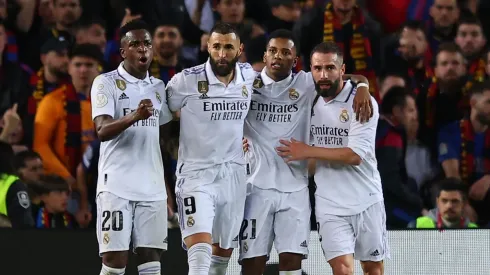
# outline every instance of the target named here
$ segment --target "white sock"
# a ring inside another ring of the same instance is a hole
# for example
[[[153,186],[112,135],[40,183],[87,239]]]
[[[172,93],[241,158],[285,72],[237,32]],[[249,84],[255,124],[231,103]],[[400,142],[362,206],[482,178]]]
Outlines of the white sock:
[[[212,255],[211,260],[211,267],[210,265],[209,275],[225,275],[228,265],[230,258],[228,257],[223,257]]]
[[[302,270],[300,269],[301,270],[289,271],[279,271],[279,275],[302,275]]]
[[[100,274],[101,275],[124,275],[125,273],[125,268],[112,268],[107,266],[103,264],[102,263],[102,268]]]
[[[188,249],[188,253],[189,275],[208,275],[210,267],[211,262],[212,246],[206,243],[197,243]]]
[[[139,275],[161,275],[161,263],[157,261],[152,261],[154,262],[149,262],[142,264],[137,267],[138,269]]]

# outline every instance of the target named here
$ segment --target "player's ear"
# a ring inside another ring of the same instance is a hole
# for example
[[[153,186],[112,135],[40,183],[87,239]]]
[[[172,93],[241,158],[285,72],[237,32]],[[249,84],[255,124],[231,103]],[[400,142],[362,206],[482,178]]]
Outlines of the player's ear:
[[[293,63],[292,67],[295,68],[297,65],[298,60],[298,56],[296,56],[293,61]]]
[[[342,77],[345,73],[345,64],[342,64],[341,66],[341,70],[340,74]]]
[[[244,49],[244,45],[245,44],[241,43],[240,44],[238,52],[238,55],[236,56],[241,56],[242,52],[243,54]]]
[[[265,51],[263,57],[263,61],[266,65],[267,61],[266,56],[266,52]]]
[[[125,59],[126,58],[125,51],[123,48],[120,48],[119,51],[122,58]]]

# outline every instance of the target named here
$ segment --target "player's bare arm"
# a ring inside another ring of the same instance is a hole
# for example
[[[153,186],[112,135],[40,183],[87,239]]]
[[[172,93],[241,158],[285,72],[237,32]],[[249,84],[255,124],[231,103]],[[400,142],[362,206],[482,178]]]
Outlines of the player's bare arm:
[[[368,85],[366,86],[362,85],[357,87],[357,91],[355,97],[354,96],[353,108],[356,115],[356,119],[362,123],[367,122],[373,115],[373,108],[371,100],[371,95],[369,91],[369,81],[365,76],[361,75],[344,74],[342,77],[343,80],[351,80],[358,84],[362,83]]]
[[[115,119],[108,115],[103,115],[97,116],[94,120],[98,137],[102,142],[110,140],[117,136],[136,122],[140,120],[144,120],[149,118],[153,112],[153,105],[150,99],[144,99],[140,101],[137,110],[119,119]]]
[[[325,160],[333,162],[336,162],[348,165],[359,165],[361,162],[361,157],[357,154],[351,149],[346,147],[344,148],[326,148],[310,146],[302,142],[298,141],[292,138],[291,141],[285,140],[280,140],[281,146],[277,147],[276,149],[279,155],[287,162],[310,159]]]

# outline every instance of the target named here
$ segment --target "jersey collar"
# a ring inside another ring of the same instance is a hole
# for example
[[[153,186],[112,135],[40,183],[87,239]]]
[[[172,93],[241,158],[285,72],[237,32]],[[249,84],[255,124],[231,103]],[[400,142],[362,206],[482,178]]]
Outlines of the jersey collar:
[[[275,81],[266,74],[266,68],[264,67],[260,74],[261,74],[261,78],[264,84],[265,85],[269,85],[275,83],[281,86],[286,86],[291,82],[292,78],[292,73],[290,73],[288,77],[282,80],[277,82]]]
[[[349,80],[348,80],[344,82],[343,90],[342,88],[341,92],[332,100],[334,100],[338,102],[344,102],[344,103],[348,101],[350,97],[353,92],[353,86],[351,81]]]
[[[130,74],[124,69],[123,64],[125,62],[121,62],[117,70],[118,74],[125,80],[128,82],[133,84],[138,82],[139,81],[143,81],[147,83],[147,84],[151,84],[151,81],[149,77],[149,73],[147,72],[145,79],[139,79],[135,77]]]
[[[218,80],[213,71],[210,64],[210,59],[208,59],[208,60],[205,64],[205,68],[209,84],[211,85],[220,83],[223,84],[222,82]],[[239,68],[238,62],[235,66],[235,75],[233,81],[229,84],[234,83],[234,85],[238,85],[244,82],[245,81],[242,74],[240,67]]]

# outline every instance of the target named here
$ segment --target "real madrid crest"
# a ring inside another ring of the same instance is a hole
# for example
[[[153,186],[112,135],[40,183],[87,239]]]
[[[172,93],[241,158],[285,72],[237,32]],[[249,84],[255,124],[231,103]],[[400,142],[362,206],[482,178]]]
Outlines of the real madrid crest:
[[[243,243],[243,249],[245,253],[248,252],[248,245],[246,241]]]
[[[158,101],[161,105],[162,101],[160,94],[157,92],[155,92],[157,101]]]
[[[108,233],[104,233],[103,239],[103,243],[107,245],[110,241],[110,239]]]
[[[259,89],[257,88],[262,88],[264,84],[263,83],[261,78],[257,78],[254,80],[253,87]]]
[[[192,227],[195,223],[195,221],[192,216],[189,216],[187,220],[187,227]]]
[[[299,98],[299,94],[296,90],[296,89],[293,88],[289,90],[289,98],[292,100],[297,100]]]
[[[248,91],[245,85],[242,87],[242,96],[245,98],[249,97],[248,96]]]
[[[202,94],[200,97],[201,99],[208,98],[207,93],[209,90],[208,82],[206,81],[198,81],[198,92]]]
[[[125,90],[126,88],[126,84],[123,80],[117,79],[116,80],[116,86],[121,90]]]
[[[343,123],[345,123],[349,121],[349,115],[347,110],[343,109],[341,112],[340,117],[339,115],[339,120]]]

